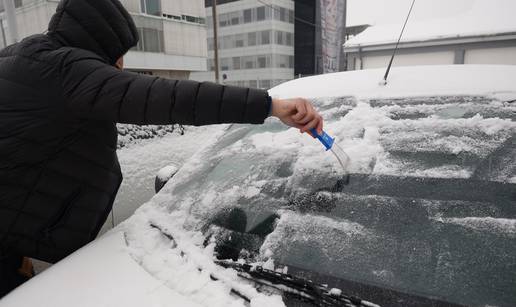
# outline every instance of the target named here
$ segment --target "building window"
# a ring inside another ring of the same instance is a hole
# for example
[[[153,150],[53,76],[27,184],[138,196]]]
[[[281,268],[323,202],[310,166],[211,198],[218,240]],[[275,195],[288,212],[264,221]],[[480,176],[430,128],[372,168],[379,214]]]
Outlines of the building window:
[[[229,14],[231,23],[231,25],[236,25],[240,24],[240,13],[242,12],[234,12]]]
[[[218,16],[219,20],[219,26],[222,27],[226,27],[224,26],[229,25],[228,20],[228,15],[226,14],[222,14]]]
[[[289,12],[288,15],[288,22],[292,24],[294,24],[295,20],[295,18],[294,11],[292,10],[287,11]]]
[[[280,20],[283,21],[287,21],[286,13],[286,9],[282,7],[279,8],[280,16]]]
[[[137,45],[132,50],[138,51],[151,52],[164,52],[164,44],[163,31],[157,29],[149,28],[138,28],[138,32],[140,36],[140,40],[139,40]]]
[[[267,60],[265,56],[259,56],[258,59],[257,64],[258,62],[258,68],[266,68],[267,64]]]
[[[259,87],[263,89],[269,89],[271,86],[271,80],[260,80],[259,83]]]
[[[270,30],[268,31],[261,31],[261,45],[265,45],[270,44],[270,36],[271,32]]]
[[[161,5],[160,0],[141,0],[141,11],[146,14],[158,16],[162,16],[161,9]]]
[[[235,46],[236,48],[243,47],[244,47],[244,36],[241,34],[239,34],[235,36]]]
[[[275,32],[276,40],[276,44],[281,45],[283,45],[284,44],[283,39],[283,32],[281,31],[277,31]]]
[[[239,70],[241,66],[240,59],[240,57],[234,57],[232,58],[233,66],[233,70]]]
[[[143,37],[144,51],[153,52],[162,52],[164,51],[162,47],[163,37],[163,32],[156,29],[144,28],[143,29]]]
[[[246,57],[242,57],[242,61],[244,64],[245,69],[251,69],[255,68],[255,58],[252,56],[244,56]]]
[[[229,59],[227,58],[222,58],[221,60],[220,58],[220,63],[221,69],[222,71],[226,71],[229,70]]]
[[[177,19],[181,19],[188,22],[200,24],[205,24],[206,22],[204,18],[187,15],[182,15],[182,17]],[[174,19],[176,19],[175,17]]]
[[[243,17],[244,23],[248,23],[252,22],[252,11],[251,9],[247,9],[243,11]]]
[[[248,46],[254,46],[256,45],[256,41],[257,37],[256,32],[250,32],[252,33],[248,33]]]
[[[261,21],[265,20],[266,15],[265,14],[265,8],[263,5],[262,7],[258,7],[257,10],[257,21]]]
[[[207,38],[207,46],[209,51],[214,50],[214,39],[212,38]]]
[[[286,35],[286,45],[291,46],[293,46],[293,42],[292,35],[293,37],[292,33],[287,32]]]

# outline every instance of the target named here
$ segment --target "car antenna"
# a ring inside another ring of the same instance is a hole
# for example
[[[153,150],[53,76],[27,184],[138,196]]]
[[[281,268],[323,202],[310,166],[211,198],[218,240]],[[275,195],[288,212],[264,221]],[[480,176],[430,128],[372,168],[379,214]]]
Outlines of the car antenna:
[[[389,63],[383,79],[381,83],[381,85],[386,85],[387,83],[387,79],[397,51],[402,37],[407,24],[412,11],[416,0],[413,0],[402,29],[398,39],[396,45]]]

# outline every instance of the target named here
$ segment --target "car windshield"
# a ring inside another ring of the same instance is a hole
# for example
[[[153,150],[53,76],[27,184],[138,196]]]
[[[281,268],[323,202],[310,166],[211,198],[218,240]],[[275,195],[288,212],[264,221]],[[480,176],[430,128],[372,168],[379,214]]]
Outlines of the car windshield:
[[[220,140],[206,149],[181,171],[181,177],[172,187],[171,194],[175,197],[168,210],[187,209],[190,215],[185,227],[202,231],[205,235],[216,239],[220,258],[244,259],[250,262],[270,259],[290,267],[425,297],[435,297],[453,303],[478,306],[511,306],[516,302],[516,167],[516,105],[480,96],[455,96],[361,100],[347,97],[319,98],[315,100],[325,119],[325,129],[347,153],[351,159],[347,177],[334,157],[315,140],[272,119],[264,126],[232,126]]]

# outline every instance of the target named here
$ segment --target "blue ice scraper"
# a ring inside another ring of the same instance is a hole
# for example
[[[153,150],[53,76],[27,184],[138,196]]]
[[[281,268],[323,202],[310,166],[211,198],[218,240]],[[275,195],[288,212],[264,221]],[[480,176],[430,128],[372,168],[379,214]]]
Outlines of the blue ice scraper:
[[[310,131],[325,147],[327,151],[330,150],[335,156],[342,167],[344,172],[344,175],[348,175],[348,166],[350,161],[349,157],[343,149],[335,143],[335,138],[330,137],[324,130],[320,136],[317,131],[313,127]]]

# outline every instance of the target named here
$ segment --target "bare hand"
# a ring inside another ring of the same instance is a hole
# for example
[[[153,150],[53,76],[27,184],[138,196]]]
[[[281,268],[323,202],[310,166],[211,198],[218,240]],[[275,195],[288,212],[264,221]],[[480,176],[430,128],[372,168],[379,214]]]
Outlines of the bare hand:
[[[301,133],[307,132],[314,127],[317,130],[318,134],[322,134],[323,126],[323,121],[322,117],[314,108],[308,100],[301,98],[296,98],[292,99],[273,99],[271,115],[277,117],[286,125],[300,129]]]

